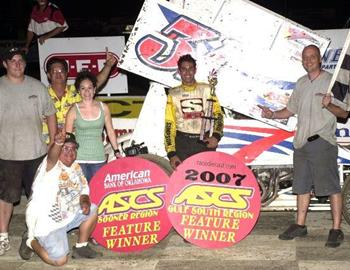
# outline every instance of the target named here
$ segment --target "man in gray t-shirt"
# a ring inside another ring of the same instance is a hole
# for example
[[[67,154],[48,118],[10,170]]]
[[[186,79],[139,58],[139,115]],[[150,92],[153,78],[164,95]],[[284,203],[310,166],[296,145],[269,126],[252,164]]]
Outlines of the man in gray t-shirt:
[[[46,116],[49,127],[50,137],[53,139],[56,132],[56,111],[44,85],[39,81],[31,77],[24,75],[26,63],[23,52],[16,48],[6,52],[3,56],[3,65],[6,70],[6,74],[0,78],[0,256],[10,249],[8,234],[9,221],[13,210],[13,204],[20,200],[21,193],[23,185],[27,197],[29,197],[34,176],[38,166],[47,152],[47,146],[43,140],[42,131],[42,119]]]
[[[305,47],[302,53],[302,64],[307,73],[297,81],[296,86],[286,107],[278,111],[272,111],[266,107],[261,107],[262,111],[262,117],[273,119],[284,119],[296,114],[298,119],[297,128],[293,143],[294,147],[293,165],[294,165],[293,193],[297,194],[297,218],[296,223],[291,225],[286,231],[279,235],[280,240],[289,240],[307,235],[307,229],[305,225],[307,212],[310,201],[311,194],[313,193],[317,196],[329,196],[333,220],[333,226],[329,233],[328,239],[326,243],[326,247],[338,247],[344,239],[344,234],[340,229],[342,209],[341,191],[337,163],[338,149],[336,143],[335,131],[336,127],[336,119],[334,115],[322,106],[322,94],[326,93],[331,79],[331,75],[321,69],[321,57],[319,48],[313,45],[310,45]]]

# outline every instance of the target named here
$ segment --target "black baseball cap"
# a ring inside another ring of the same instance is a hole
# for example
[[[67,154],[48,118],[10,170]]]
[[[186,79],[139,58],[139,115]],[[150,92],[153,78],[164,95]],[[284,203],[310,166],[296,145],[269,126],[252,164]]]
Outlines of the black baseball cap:
[[[76,146],[77,149],[79,147],[79,145],[76,140],[75,135],[72,133],[67,132],[66,135],[66,137],[64,143],[74,143]]]
[[[14,57],[13,56],[17,55],[21,55],[24,60],[26,59],[26,55],[24,51],[20,48],[16,47],[9,49],[4,52],[2,56],[2,59],[3,61],[10,60]]]

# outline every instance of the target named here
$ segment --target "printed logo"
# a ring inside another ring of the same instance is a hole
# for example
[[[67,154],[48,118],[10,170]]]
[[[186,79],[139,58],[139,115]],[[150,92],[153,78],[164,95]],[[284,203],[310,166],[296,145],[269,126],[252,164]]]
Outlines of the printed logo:
[[[107,164],[98,171],[90,181],[90,193],[91,201],[99,207],[97,213],[98,217],[96,226],[92,236],[101,245],[110,250],[118,252],[129,252],[140,251],[151,247],[160,242],[169,233],[171,226],[165,205],[165,195],[169,178],[163,169],[154,163],[144,159],[136,157],[127,157],[115,160]]]
[[[54,57],[60,58],[66,60],[69,69],[68,74],[68,79],[75,79],[77,75],[81,70],[86,69],[96,75],[103,69],[106,59],[106,52],[89,52],[87,53],[60,53],[52,54],[47,57],[44,62],[44,68],[48,60]],[[120,70],[115,65],[112,69],[110,74],[110,78],[114,78],[119,74]],[[115,58],[116,57],[119,61],[119,57],[115,54],[111,52]]]
[[[245,238],[252,230],[258,218],[261,204],[260,189],[255,177],[249,168],[241,161],[230,155],[219,152],[208,151],[197,154],[190,157],[183,161],[172,174],[166,195],[166,205],[169,218],[177,232],[190,242],[203,248],[222,248],[229,247]]]
[[[190,119],[201,118],[201,117],[203,114],[203,103],[202,99],[198,98],[196,99],[190,98],[192,99],[185,99],[180,101],[181,108],[183,115],[184,119]]]
[[[177,70],[177,61],[180,56],[186,54],[193,54],[193,52],[199,49],[205,53],[208,53],[222,47],[222,43],[213,45],[213,42],[219,40],[221,33],[215,30],[210,27],[183,15],[178,14],[173,11],[168,9],[161,5],[159,6],[164,16],[169,23],[164,28],[160,30],[160,34],[156,36],[151,34],[146,35],[139,40],[138,41],[135,46],[136,55],[141,62],[153,69],[172,72]]]

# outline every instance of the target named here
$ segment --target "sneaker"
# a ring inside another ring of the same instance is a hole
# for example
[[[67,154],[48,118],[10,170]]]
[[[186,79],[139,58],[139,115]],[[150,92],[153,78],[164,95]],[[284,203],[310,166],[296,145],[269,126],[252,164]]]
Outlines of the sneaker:
[[[102,253],[101,252],[97,252],[91,248],[90,247],[89,245],[86,246],[78,248],[74,246],[73,248],[72,257],[72,258],[76,259],[81,258],[91,258],[101,257],[102,255]]]
[[[10,250],[10,243],[8,238],[1,238],[0,241],[0,256],[4,254],[5,254],[6,251]]]
[[[291,240],[295,238],[296,237],[305,237],[307,234],[307,227],[296,224],[293,224],[289,226],[288,229],[281,234],[279,235],[279,239],[284,240]]]
[[[329,231],[329,235],[327,241],[325,245],[327,247],[335,248],[339,246],[340,246],[344,239],[344,233],[339,229],[332,229]]]
[[[28,238],[28,236],[27,231],[25,231],[22,236],[22,239],[21,244],[19,249],[19,253],[20,257],[24,260],[29,260],[33,257],[34,253],[34,251],[30,248],[27,246],[26,242]]]
[[[91,236],[88,240],[88,242],[94,246],[99,246],[98,242],[93,238]]]

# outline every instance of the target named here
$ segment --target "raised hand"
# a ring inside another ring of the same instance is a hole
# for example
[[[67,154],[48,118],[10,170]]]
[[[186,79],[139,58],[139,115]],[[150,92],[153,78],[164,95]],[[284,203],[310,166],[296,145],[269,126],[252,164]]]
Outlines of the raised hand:
[[[117,62],[117,59],[114,54],[113,54],[108,51],[108,47],[106,47],[106,60],[105,65],[109,67],[113,67]]]

